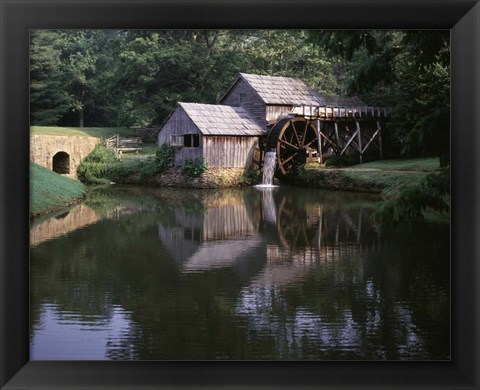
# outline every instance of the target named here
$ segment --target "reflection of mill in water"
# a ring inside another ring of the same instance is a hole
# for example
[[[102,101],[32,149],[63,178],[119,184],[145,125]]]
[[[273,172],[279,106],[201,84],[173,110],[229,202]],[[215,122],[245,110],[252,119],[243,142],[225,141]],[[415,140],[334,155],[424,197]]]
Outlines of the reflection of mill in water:
[[[362,208],[350,208],[335,206],[339,202],[334,199],[315,199],[315,195],[300,204],[294,195],[282,193],[282,188],[262,190],[262,213],[265,230],[270,238],[266,248],[266,263],[263,271],[252,280],[252,285],[271,286],[279,287],[306,277],[312,268],[324,263],[328,263],[347,254],[351,256],[370,249],[375,250],[378,240],[370,225],[368,216],[369,210]]]
[[[265,230],[270,230],[272,238],[268,242],[266,248],[266,261],[261,271],[254,275],[242,289],[236,302],[235,313],[245,319],[248,328],[263,334],[271,335],[277,354],[283,358],[291,359],[297,351],[310,343],[316,351],[349,348],[353,345],[359,345],[361,332],[356,324],[350,311],[346,310],[340,313],[332,324],[322,310],[313,310],[301,300],[305,287],[299,287],[304,281],[327,280],[326,295],[337,283],[341,285],[360,282],[363,278],[363,262],[357,261],[368,251],[375,250],[378,240],[369,223],[368,209],[337,199],[340,194],[328,194],[316,192],[301,194],[302,189],[295,193],[278,188],[263,193],[262,204]],[[294,302],[302,302],[293,309],[292,302],[285,297],[295,295],[296,291],[301,291]],[[344,259],[348,259],[349,268],[344,267]],[[278,320],[278,312],[284,313],[282,320]],[[326,294],[316,291],[314,295]],[[298,202],[301,196],[304,201]]]
[[[300,201],[291,189],[285,190],[281,188],[263,188],[263,189],[228,197],[221,200],[197,199],[199,214],[186,213],[182,207],[171,206],[175,221],[170,227],[159,223],[159,236],[168,251],[185,272],[204,272],[210,270],[229,267],[237,267],[248,268],[247,263],[255,259],[257,265],[250,277],[260,277],[258,266],[262,263],[266,274],[270,277],[275,273],[284,275],[286,280],[301,270],[307,272],[312,266],[335,259],[343,253],[358,251],[366,243],[360,244],[363,230],[372,235],[368,220],[364,214],[369,212],[360,208],[343,209],[333,205],[331,201],[313,197]],[[264,279],[264,283],[268,284],[274,281]],[[285,264],[285,269],[281,269],[280,264]],[[369,240],[374,245],[374,240]]]
[[[295,198],[279,194],[276,200],[274,195],[276,191],[281,192],[281,190],[269,189],[263,189],[262,194],[263,219],[270,225],[274,226],[282,247],[293,252],[301,249],[322,247],[322,236],[327,240],[324,244],[328,247],[337,246],[345,250],[349,247],[353,247],[362,240],[362,228],[372,230],[363,225],[368,224],[367,210],[363,208],[338,208],[325,202],[307,202],[300,207]]]

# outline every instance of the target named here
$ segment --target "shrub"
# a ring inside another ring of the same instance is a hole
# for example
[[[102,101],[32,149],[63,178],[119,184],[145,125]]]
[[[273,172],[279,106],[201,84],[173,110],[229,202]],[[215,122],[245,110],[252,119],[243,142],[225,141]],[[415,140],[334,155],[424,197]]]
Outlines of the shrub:
[[[122,182],[129,176],[133,174],[141,171],[142,163],[141,161],[132,160],[130,161],[125,161],[110,165],[106,173],[108,178],[116,182]]]
[[[208,164],[204,162],[202,158],[198,158],[194,159],[187,159],[181,169],[182,173],[188,176],[194,177],[198,177],[199,176],[208,169]]]
[[[173,165],[175,155],[175,151],[173,147],[165,143],[157,149],[155,157],[155,164],[158,172],[167,168]]]
[[[175,152],[173,148],[166,144],[158,148],[155,157],[143,161],[135,160],[129,160],[121,161],[116,158],[113,150],[107,148],[99,145],[82,161],[77,170],[78,179],[85,183],[96,184],[102,177],[117,182],[123,182],[126,178],[135,173],[139,173],[143,180],[153,176],[172,165],[174,160]]]
[[[151,177],[160,172],[172,166],[174,161],[175,153],[174,148],[164,142],[157,150],[154,158],[150,158],[145,161],[141,162],[138,168],[142,179],[145,179]]]
[[[244,183],[248,185],[253,185],[258,184],[261,182],[262,178],[262,174],[260,170],[258,169],[250,169],[245,172],[243,178]]]
[[[80,181],[91,184],[98,184],[99,180],[110,177],[111,166],[120,164],[120,161],[117,159],[113,150],[105,147],[104,145],[97,145],[93,150],[79,165],[77,169],[77,176]]]
[[[118,161],[113,150],[108,148],[103,145],[97,144],[93,150],[83,161],[90,163],[113,163]]]
[[[107,178],[111,179],[110,174],[112,170],[112,166],[117,165],[122,165],[119,161],[113,163],[97,162],[89,162],[86,157],[77,168],[77,176],[79,180],[85,183],[96,184],[98,179],[103,178]]]

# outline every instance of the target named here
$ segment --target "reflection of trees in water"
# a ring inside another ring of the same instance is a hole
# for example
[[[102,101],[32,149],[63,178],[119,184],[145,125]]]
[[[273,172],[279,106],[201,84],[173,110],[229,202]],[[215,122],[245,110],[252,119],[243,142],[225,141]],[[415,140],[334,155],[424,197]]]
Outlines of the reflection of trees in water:
[[[365,257],[390,253],[388,240],[380,240],[371,225],[370,217],[371,205],[346,203],[336,195],[321,193],[300,193],[275,194],[271,189],[261,193],[261,213],[247,213],[257,217],[252,223],[259,231],[267,233],[268,239],[264,248],[265,264],[248,281],[236,303],[236,312],[248,322],[251,330],[263,334],[269,329],[275,345],[279,340],[290,340],[297,356],[309,356],[318,358],[341,357],[376,359],[393,359],[409,357],[428,358],[422,333],[417,327],[409,306],[389,291],[400,288],[393,282],[377,290],[375,300],[365,298],[379,280],[366,272]],[[203,266],[189,267],[195,271],[204,272],[220,266],[232,266],[239,257],[233,256],[223,263],[205,262]],[[290,316],[275,321],[281,308],[292,306]],[[401,267],[395,267],[389,272],[390,265],[384,264],[379,272],[396,275]],[[308,285],[312,289],[301,293],[301,298],[295,297],[300,286]],[[284,351],[277,350],[275,356],[293,357]],[[229,258],[221,248],[223,242],[216,245],[223,258]],[[309,309],[307,303],[312,295],[317,299]],[[449,354],[444,350],[436,355],[445,357]],[[246,208],[258,203],[241,203]],[[316,355],[307,351],[309,347],[317,351]],[[275,291],[275,301],[268,298]],[[283,341],[278,345],[288,349]],[[443,305],[447,304],[445,299],[440,299]],[[182,225],[181,217],[177,224]]]
[[[302,204],[292,197],[279,197],[276,225],[281,244],[267,249],[267,264],[260,274],[254,277],[250,286],[244,288],[237,304],[237,312],[248,319],[250,329],[275,343],[282,340],[276,347],[278,356],[285,358],[304,356],[323,359],[339,358],[386,359],[427,359],[431,356],[442,359],[448,358],[449,331],[448,320],[448,281],[442,280],[441,275],[448,275],[448,266],[436,240],[424,239],[425,233],[420,226],[406,229],[395,237],[385,237],[380,241],[371,226],[369,216],[371,208],[348,206],[331,197],[325,202],[308,200]],[[283,312],[289,314],[283,318],[265,318],[270,314]],[[427,259],[443,259],[440,267],[432,266]],[[424,275],[426,269],[439,269],[438,275]],[[432,322],[440,325],[432,330]],[[439,242],[448,242],[448,235]],[[405,239],[408,230],[412,236]]]
[[[314,260],[308,250],[287,248],[282,251],[269,251],[272,257],[260,276],[255,278],[251,284],[243,289],[237,304],[237,313],[246,318],[252,333],[275,344],[277,356],[288,359],[299,357],[322,359],[447,359],[449,355],[449,310],[448,257],[441,253],[446,249],[438,242],[448,243],[448,230],[434,232],[434,237],[429,237],[424,226],[408,227],[394,242],[387,236],[381,245],[363,245],[355,246],[347,240],[347,244],[338,243],[336,228],[330,234],[326,233],[323,241],[324,245]],[[272,262],[279,264],[288,277],[279,278],[272,267],[267,266]],[[277,313],[283,313],[284,317],[276,318]]]
[[[152,191],[149,199],[142,199],[142,211],[116,220],[103,220],[85,230],[74,232],[63,240],[45,243],[36,248],[32,258],[33,293],[32,312],[42,303],[54,301],[66,311],[75,310],[86,316],[96,313],[108,317],[110,304],[119,305],[132,314],[132,321],[136,324],[122,340],[113,340],[107,346],[109,358],[171,359],[330,358],[400,358],[414,354],[415,358],[433,356],[443,358],[447,355],[444,326],[432,332],[432,323],[445,324],[444,312],[448,307],[448,278],[444,278],[445,265],[441,263],[433,270],[431,257],[422,258],[426,252],[443,259],[433,239],[424,241],[424,249],[418,250],[411,243],[422,239],[422,229],[388,234],[380,240],[372,228],[369,217],[371,204],[349,194],[345,202],[341,195],[314,191],[281,190],[273,193],[275,213],[263,211],[264,195],[256,190],[234,191]],[[427,299],[418,300],[419,293]]]

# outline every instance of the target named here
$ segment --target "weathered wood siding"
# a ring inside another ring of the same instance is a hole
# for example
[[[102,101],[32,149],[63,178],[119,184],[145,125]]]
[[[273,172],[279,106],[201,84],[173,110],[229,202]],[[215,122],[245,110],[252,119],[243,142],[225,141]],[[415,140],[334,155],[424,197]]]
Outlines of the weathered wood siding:
[[[269,122],[275,122],[285,117],[289,114],[293,107],[290,105],[267,105],[266,108],[266,120]]]
[[[228,196],[216,205],[201,202],[197,204],[205,206],[205,211],[200,213],[187,212],[181,207],[173,209],[174,215],[174,224],[167,228],[160,223],[158,227],[159,238],[167,250],[178,263],[194,262],[189,267],[196,267],[206,269],[219,265],[217,260],[225,252],[224,258],[228,261],[234,253],[243,253],[250,243],[245,240],[235,241],[235,238],[243,238],[248,237],[250,241],[257,231],[258,221],[254,224],[243,198]],[[207,241],[209,245],[205,245]]]
[[[203,157],[205,162],[207,162],[209,167],[215,168],[219,168],[223,167],[228,168],[249,168],[253,160],[253,154],[258,143],[258,137],[246,137],[224,136],[203,136]]]
[[[239,79],[234,85],[228,93],[224,96],[220,102],[220,104],[238,107],[240,106],[244,108],[247,113],[251,116],[260,127],[266,128],[266,107],[264,102],[251,86],[242,79]]]
[[[239,204],[237,205],[231,205],[220,207],[209,208],[205,213],[203,227],[203,238],[205,241],[212,240],[223,240],[235,237],[240,237],[252,235],[257,232],[244,204]]]
[[[188,159],[202,158],[202,134],[194,123],[180,106],[177,107],[158,134],[158,145],[160,146],[164,143],[171,144],[171,135],[199,134],[200,142],[199,147],[192,147],[176,146],[174,147],[176,152],[174,164],[181,167],[187,158]]]

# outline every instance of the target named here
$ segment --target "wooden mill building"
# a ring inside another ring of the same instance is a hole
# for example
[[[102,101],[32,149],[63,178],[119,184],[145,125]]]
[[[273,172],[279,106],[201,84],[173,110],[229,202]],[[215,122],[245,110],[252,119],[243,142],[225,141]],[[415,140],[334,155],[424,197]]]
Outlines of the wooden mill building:
[[[276,156],[280,170],[284,175],[296,163],[303,163],[312,157],[323,163],[325,158],[332,155],[341,156],[346,153],[356,153],[361,161],[364,153],[370,146],[374,146],[381,152],[381,131],[388,112],[384,108],[368,107],[359,98],[344,98],[323,96],[300,80],[295,78],[240,73],[236,80],[216,105],[188,103],[179,103],[173,112],[167,119],[158,136],[159,145],[167,143],[176,148],[175,165],[182,165],[186,159],[202,158],[211,167],[225,167],[248,168],[260,146],[263,152],[276,149]]]
[[[255,75],[240,73],[237,79],[226,93],[220,100],[219,104],[243,107],[262,128],[266,128],[267,124],[276,122],[279,118],[287,116],[296,105],[310,105],[314,106],[321,105],[325,103],[321,96],[314,90],[310,88],[301,80],[295,78],[285,77],[279,77],[260,75]]]
[[[264,135],[264,131],[248,114],[243,108],[220,105],[214,105],[190,103],[179,103],[175,109],[167,119],[158,136],[159,145],[167,143],[176,149],[175,165],[181,165],[188,159],[202,158],[210,167],[227,167],[244,168],[250,165],[254,151],[258,144],[259,137]]]

